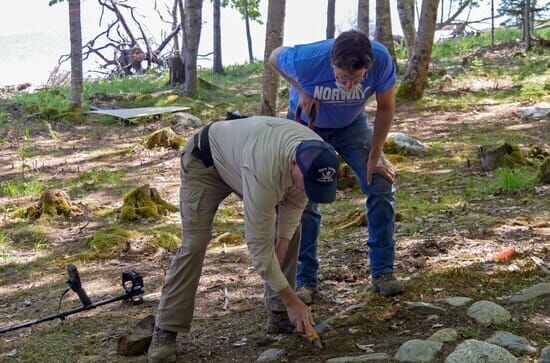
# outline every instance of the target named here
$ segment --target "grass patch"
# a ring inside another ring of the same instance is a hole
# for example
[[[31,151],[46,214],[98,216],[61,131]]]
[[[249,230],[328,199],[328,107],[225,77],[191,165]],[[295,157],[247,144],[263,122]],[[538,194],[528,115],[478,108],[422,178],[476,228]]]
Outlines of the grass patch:
[[[97,190],[101,187],[107,185],[112,185],[116,186],[121,184],[125,175],[124,171],[117,171],[119,170],[112,171],[97,169],[92,169],[92,170],[84,172],[81,176],[72,182],[77,184],[72,186],[70,190],[70,195],[80,195],[84,193],[92,191]]]
[[[4,111],[0,110],[0,127],[3,127],[8,124],[8,120],[7,115]]]
[[[132,238],[138,237],[140,233],[136,231],[126,229],[120,226],[115,225],[113,226],[101,229],[95,232],[89,240],[87,244],[88,248],[93,252],[95,257],[104,258],[110,258],[116,253]]]
[[[11,253],[11,240],[9,236],[8,232],[4,231],[5,230],[0,230],[0,258],[4,261],[8,259],[10,257]]]
[[[0,184],[0,197],[19,197],[35,195],[39,194],[44,189],[45,185],[42,181],[31,178],[25,178],[23,179],[19,179],[17,180],[4,182]]]
[[[36,253],[40,252],[43,248],[47,246],[49,242],[49,238],[45,232],[44,228],[42,226],[34,225],[24,225],[24,226],[15,231],[12,236],[12,239],[16,245],[25,246],[31,248]]]
[[[533,176],[531,172],[524,168],[519,169],[515,170],[507,168],[501,168],[497,170],[496,179],[492,186],[492,190],[495,192],[498,192],[506,194],[512,194],[530,189],[535,183]]]

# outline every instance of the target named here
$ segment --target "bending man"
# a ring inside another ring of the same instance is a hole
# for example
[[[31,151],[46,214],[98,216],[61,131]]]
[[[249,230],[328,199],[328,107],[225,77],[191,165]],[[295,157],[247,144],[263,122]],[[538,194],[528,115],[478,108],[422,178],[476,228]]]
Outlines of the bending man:
[[[254,266],[264,280],[265,307],[268,313],[268,333],[290,333],[295,327],[298,332],[310,332],[314,324],[310,310],[294,293],[300,235],[299,220],[308,198],[320,203],[334,202],[336,191],[336,180],[339,165],[334,149],[312,131],[300,124],[273,117],[252,117],[244,119],[217,122],[202,129],[186,145],[181,161],[181,179],[180,202],[183,237],[182,244],[172,261],[161,295],[149,357],[149,362],[165,362],[175,360],[176,334],[189,331],[193,314],[195,298],[207,245],[210,239],[214,215],[220,203],[233,192],[243,198],[245,237]]]

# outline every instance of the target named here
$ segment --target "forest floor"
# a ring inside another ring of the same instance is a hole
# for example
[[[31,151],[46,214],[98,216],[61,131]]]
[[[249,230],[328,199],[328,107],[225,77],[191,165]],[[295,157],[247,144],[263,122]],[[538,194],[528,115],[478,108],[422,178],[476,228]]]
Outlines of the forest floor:
[[[487,65],[546,64],[518,81],[505,74],[494,75],[481,64],[450,81],[433,81],[423,101],[398,104],[392,131],[408,133],[430,146],[426,156],[388,155],[397,167],[396,275],[406,282],[406,293],[395,298],[381,298],[370,290],[366,227],[341,228],[348,215],[364,208],[364,197],[355,187],[340,191],[334,204],[322,206],[323,222],[319,245],[321,298],[311,307],[318,321],[336,317],[329,331],[322,336],[324,350],[319,350],[297,336],[267,335],[264,331],[266,316],[263,309],[261,280],[252,266],[242,237],[230,243],[210,243],[196,300],[195,319],[190,333],[178,339],[179,362],[252,362],[269,347],[285,348],[284,362],[323,362],[330,358],[363,354],[366,350],[394,354],[402,342],[414,338],[425,339],[442,326],[457,329],[460,341],[469,338],[486,339],[496,330],[506,330],[525,337],[539,348],[550,345],[550,296],[522,304],[508,304],[500,298],[537,283],[550,281],[550,275],[531,258],[536,257],[550,265],[550,185],[533,183],[539,161],[535,158],[512,174],[519,186],[510,186],[501,170],[481,172],[477,146],[507,141],[518,145],[526,156],[536,146],[550,152],[550,118],[523,118],[523,109],[541,101],[549,101],[548,50],[541,54],[513,58],[505,51],[481,60]],[[5,99],[0,106],[7,121],[0,125],[0,266],[0,328],[57,312],[60,296],[66,286],[66,264],[77,264],[84,287],[94,301],[123,293],[119,278],[124,270],[132,269],[143,275],[145,292],[143,305],[115,303],[58,320],[1,335],[0,360],[10,362],[143,362],[146,358],[117,356],[117,338],[144,317],[155,313],[164,276],[182,233],[177,211],[158,221],[120,222],[117,215],[124,196],[132,187],[150,183],[168,201],[178,206],[179,176],[178,150],[146,150],[141,143],[145,135],[170,123],[170,118],[151,119],[131,126],[89,116],[81,123],[47,121],[25,113],[21,106]],[[44,187],[64,189],[78,212],[68,218],[39,223],[16,217],[16,210],[34,204]],[[443,305],[440,300],[456,295],[503,304],[513,315],[512,321],[500,327],[481,327],[466,315],[466,308]],[[243,236],[243,204],[233,195],[222,204],[214,222],[213,241],[226,231]],[[436,304],[445,309],[441,313],[428,315],[408,308],[406,301],[419,301]],[[88,243],[94,235],[117,241],[106,250],[96,251]],[[508,261],[496,262],[491,258],[508,247],[515,247],[516,254]],[[80,305],[72,292],[64,300],[61,311]],[[442,361],[454,348],[455,344],[446,344],[439,356]],[[186,138],[197,128],[181,129],[177,131]],[[543,84],[542,92],[533,92],[533,84]],[[521,356],[521,362],[533,362],[535,357]],[[367,110],[373,120],[375,106],[370,104]],[[223,118],[223,112],[205,122]]]

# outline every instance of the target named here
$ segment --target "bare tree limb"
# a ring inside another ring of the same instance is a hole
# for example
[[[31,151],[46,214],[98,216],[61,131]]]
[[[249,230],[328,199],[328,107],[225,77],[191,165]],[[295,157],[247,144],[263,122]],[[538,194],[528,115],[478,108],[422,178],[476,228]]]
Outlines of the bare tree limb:
[[[454,22],[454,21],[468,6],[472,4],[473,0],[464,0],[464,1],[457,9],[453,15],[449,17],[446,21],[436,24],[436,30],[440,30],[442,28],[447,25],[449,25]]]

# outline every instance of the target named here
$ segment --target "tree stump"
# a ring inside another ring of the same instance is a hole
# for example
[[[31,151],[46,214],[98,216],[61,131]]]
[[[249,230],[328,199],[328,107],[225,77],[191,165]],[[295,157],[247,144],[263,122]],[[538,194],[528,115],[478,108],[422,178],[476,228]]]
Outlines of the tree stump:
[[[178,211],[176,207],[162,199],[159,192],[147,184],[132,190],[124,197],[124,201],[120,211],[120,219],[126,221],[133,221],[145,218],[159,219],[161,216],[166,215],[170,212]]]

